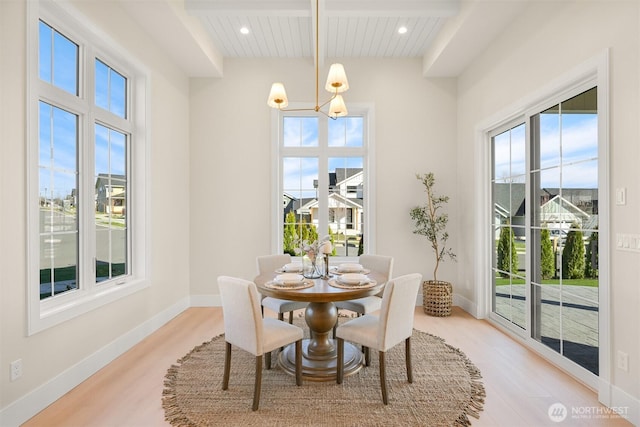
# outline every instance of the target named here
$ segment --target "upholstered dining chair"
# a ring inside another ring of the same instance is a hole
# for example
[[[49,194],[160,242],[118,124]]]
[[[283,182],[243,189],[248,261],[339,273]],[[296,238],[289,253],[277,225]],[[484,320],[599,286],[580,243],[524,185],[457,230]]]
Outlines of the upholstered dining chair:
[[[344,340],[365,346],[365,366],[369,365],[369,350],[374,349],[379,351],[379,373],[383,403],[388,405],[388,399],[385,372],[385,353],[390,349],[404,340],[405,344],[405,359],[408,383],[413,383],[412,373],[410,340],[412,335],[417,293],[422,280],[422,274],[409,274],[391,280],[385,285],[380,313],[376,315],[368,314],[349,321],[337,327],[337,383],[341,384],[343,380],[344,360]]]
[[[364,268],[369,270],[377,276],[379,281],[386,282],[392,277],[393,263],[393,257],[380,255],[372,255],[364,254],[359,257],[359,262]],[[339,301],[335,303],[337,310],[344,309],[357,313],[358,316],[371,313],[379,310],[381,306],[383,290],[376,295],[345,301]],[[335,338],[337,323],[333,331],[333,337]]]
[[[284,313],[289,312],[289,323],[293,324],[293,314],[294,310],[302,309],[306,308],[307,304],[306,302],[291,301],[287,300],[270,297],[264,297],[262,300],[262,306],[268,308],[278,314],[278,320],[284,320]],[[277,255],[266,255],[257,257],[257,263],[258,275],[273,275],[276,269],[281,268],[285,265],[291,262],[291,256],[288,254],[281,254]]]
[[[255,283],[242,279],[225,276],[219,276],[218,282],[222,303],[226,346],[222,390],[228,390],[230,371],[232,346],[236,346],[256,356],[255,363],[255,382],[254,386],[253,411],[258,409],[261,389],[262,371],[262,356],[265,355],[265,365],[268,370],[271,366],[271,351],[281,347],[295,342],[295,365],[296,383],[299,387],[302,383],[302,347],[303,329],[272,318],[263,318],[260,308],[260,300]]]

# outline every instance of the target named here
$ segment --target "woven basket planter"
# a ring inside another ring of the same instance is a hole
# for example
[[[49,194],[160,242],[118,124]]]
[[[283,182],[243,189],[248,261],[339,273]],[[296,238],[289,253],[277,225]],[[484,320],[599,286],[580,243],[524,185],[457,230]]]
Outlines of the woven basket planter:
[[[428,280],[423,282],[423,306],[425,313],[432,316],[441,317],[449,316],[451,314],[451,310],[453,299],[452,284],[448,282]]]

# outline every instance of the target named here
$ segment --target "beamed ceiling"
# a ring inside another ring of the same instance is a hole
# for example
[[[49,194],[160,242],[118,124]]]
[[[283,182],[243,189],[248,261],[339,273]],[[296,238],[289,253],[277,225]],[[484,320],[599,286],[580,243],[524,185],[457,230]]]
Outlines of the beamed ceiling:
[[[412,57],[423,58],[425,76],[455,76],[505,28],[526,6],[528,0],[320,0],[318,8],[318,61],[322,66],[326,58],[389,58]],[[122,6],[181,66],[189,76],[222,76],[224,58],[307,58],[316,60],[316,0],[119,0]],[[406,33],[398,34],[399,27],[406,27]],[[242,28],[249,31],[245,34],[241,33]]]

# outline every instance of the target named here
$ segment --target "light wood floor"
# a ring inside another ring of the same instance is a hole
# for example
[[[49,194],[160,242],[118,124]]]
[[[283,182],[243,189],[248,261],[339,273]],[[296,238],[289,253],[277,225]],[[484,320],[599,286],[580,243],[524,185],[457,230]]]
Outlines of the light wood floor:
[[[572,419],[571,415],[562,423],[553,423],[548,416],[548,407],[557,402],[563,403],[568,409],[600,407],[596,393],[574,380],[485,321],[479,321],[455,306],[451,317],[437,318],[427,316],[418,306],[415,317],[415,328],[443,337],[449,344],[462,350],[481,371],[487,395],[479,420],[471,418],[473,426],[631,426],[628,422],[619,418],[587,416],[581,419]],[[222,308],[190,308],[27,422],[24,426],[84,426],[167,426],[161,404],[164,377],[169,366],[195,346],[223,332]],[[307,382],[304,386],[313,387],[313,383]]]

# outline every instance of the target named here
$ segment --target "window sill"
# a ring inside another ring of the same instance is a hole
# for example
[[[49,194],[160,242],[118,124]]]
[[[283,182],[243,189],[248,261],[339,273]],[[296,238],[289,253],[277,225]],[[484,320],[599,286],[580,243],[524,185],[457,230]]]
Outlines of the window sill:
[[[143,279],[137,279],[121,284],[114,284],[94,292],[77,295],[64,301],[59,301],[54,305],[47,302],[42,302],[38,305],[40,312],[30,318],[28,334],[30,336],[101,307],[116,301],[150,286],[148,281]]]

